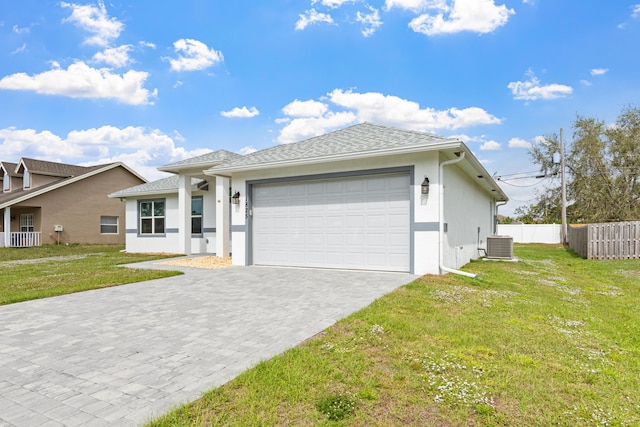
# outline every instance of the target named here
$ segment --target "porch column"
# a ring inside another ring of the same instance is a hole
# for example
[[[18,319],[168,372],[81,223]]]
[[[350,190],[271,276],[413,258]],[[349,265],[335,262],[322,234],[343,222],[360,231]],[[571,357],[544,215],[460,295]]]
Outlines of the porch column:
[[[215,190],[216,200],[216,257],[225,257],[229,256],[230,248],[230,214],[229,191],[229,184],[230,180],[226,177],[216,176],[216,186]]]
[[[183,174],[179,175],[178,200],[178,252],[187,255],[191,255],[191,178]]]
[[[6,247],[10,247],[11,239],[10,241],[10,237],[11,229],[10,224],[11,208],[7,206],[4,210],[4,219],[3,223],[4,237],[4,246]]]

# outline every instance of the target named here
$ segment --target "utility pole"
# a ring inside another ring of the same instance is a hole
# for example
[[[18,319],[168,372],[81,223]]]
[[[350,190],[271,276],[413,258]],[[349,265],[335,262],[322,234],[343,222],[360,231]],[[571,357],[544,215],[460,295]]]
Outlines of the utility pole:
[[[562,231],[561,236],[562,244],[565,245],[567,244],[567,226],[566,203],[566,192],[565,169],[565,158],[564,147],[563,134],[563,130],[561,127],[560,132],[560,139],[561,173],[561,211]]]

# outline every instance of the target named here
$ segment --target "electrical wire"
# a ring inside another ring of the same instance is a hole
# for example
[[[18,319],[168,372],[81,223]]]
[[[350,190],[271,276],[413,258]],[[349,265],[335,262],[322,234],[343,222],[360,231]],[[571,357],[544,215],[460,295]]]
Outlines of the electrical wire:
[[[543,183],[543,181],[539,181],[532,184],[526,185],[517,185],[509,183],[505,181],[500,181],[507,185],[520,188],[532,187]]]

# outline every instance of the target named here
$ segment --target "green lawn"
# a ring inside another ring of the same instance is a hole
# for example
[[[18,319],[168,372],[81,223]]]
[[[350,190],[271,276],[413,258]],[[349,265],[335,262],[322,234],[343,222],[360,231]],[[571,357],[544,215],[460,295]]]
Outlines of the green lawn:
[[[479,274],[479,280],[456,276],[426,276],[391,293],[297,347],[250,369],[228,384],[203,394],[203,398],[150,423],[154,426],[211,425],[239,426],[304,425],[338,426],[343,425],[488,426],[593,426],[640,425],[640,260],[611,261],[587,261],[556,245],[515,245],[519,263],[477,261],[464,268]]]
[[[48,245],[46,246],[22,249],[10,248],[0,248],[0,305],[106,287],[182,274],[178,272],[122,268],[118,265],[168,257],[164,255],[131,254],[120,252],[125,246],[115,245],[77,245],[63,246]]]

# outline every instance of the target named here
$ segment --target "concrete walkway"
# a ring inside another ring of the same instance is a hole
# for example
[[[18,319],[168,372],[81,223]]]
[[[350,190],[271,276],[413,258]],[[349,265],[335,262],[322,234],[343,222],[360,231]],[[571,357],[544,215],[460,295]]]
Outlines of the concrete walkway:
[[[149,267],[186,271],[186,275],[57,297],[0,306],[0,426],[133,426],[147,421],[179,404],[198,398],[203,391],[225,383],[261,360],[268,359],[312,336],[379,297],[415,278],[408,274],[260,267],[235,267],[219,270],[210,270],[164,266],[153,263],[141,263]]]

